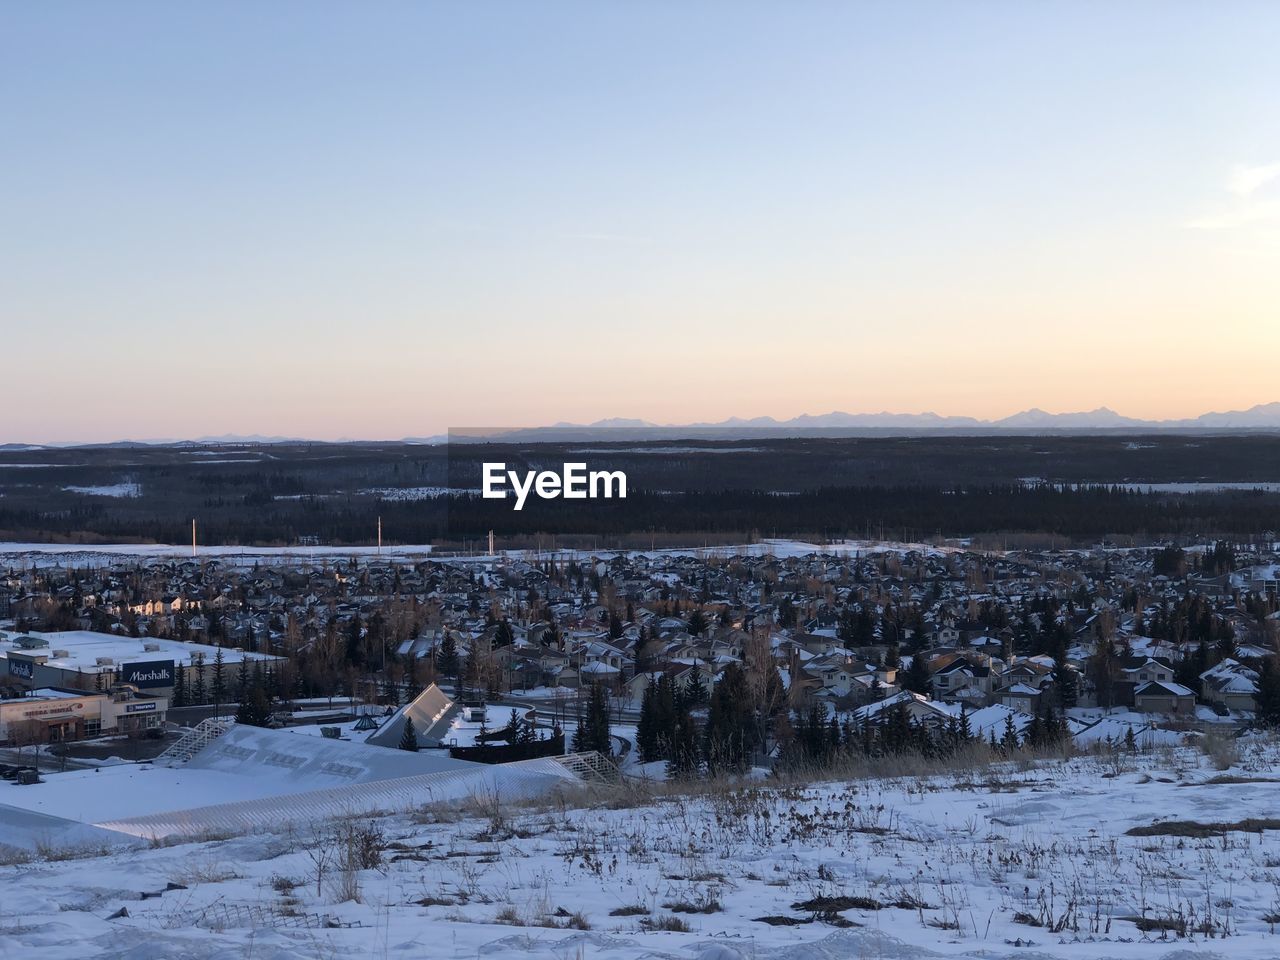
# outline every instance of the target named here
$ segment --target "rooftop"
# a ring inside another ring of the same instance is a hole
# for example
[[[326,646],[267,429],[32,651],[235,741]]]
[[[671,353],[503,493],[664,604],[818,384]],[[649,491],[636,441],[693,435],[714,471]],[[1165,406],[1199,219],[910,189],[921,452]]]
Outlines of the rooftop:
[[[126,663],[173,659],[179,665],[190,666],[197,657],[202,656],[206,663],[212,663],[220,648],[225,663],[232,664],[245,659],[277,659],[269,655],[249,653],[234,647],[222,647],[149,637],[139,638],[87,631],[75,631],[18,633],[14,631],[0,631],[0,658],[7,659],[9,652],[48,658],[45,665],[85,673],[113,672],[117,666]],[[48,645],[31,650],[21,638],[32,637],[47,641]]]

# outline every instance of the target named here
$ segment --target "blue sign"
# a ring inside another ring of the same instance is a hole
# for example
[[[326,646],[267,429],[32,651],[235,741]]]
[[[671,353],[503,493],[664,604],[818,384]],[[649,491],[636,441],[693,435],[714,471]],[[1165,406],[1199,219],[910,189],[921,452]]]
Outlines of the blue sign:
[[[126,704],[126,713],[153,712],[157,709],[157,703],[154,701],[147,701],[149,702],[133,703]]]
[[[30,660],[16,658],[12,654],[7,657],[8,663],[8,675],[26,679],[33,679],[34,675],[34,662]]]

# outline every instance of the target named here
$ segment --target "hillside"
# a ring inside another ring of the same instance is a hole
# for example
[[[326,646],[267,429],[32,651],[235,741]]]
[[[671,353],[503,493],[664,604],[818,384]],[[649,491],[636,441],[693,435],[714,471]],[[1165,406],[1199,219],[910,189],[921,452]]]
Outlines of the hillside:
[[[989,957],[1070,958],[1276,957],[1280,949],[1273,925],[1280,917],[1280,834],[1275,799],[1280,749],[1268,738],[1226,747],[1216,763],[1190,748],[1031,763],[929,777],[865,779],[800,786],[751,786],[684,797],[640,790],[621,796],[577,796],[536,808],[506,809],[476,797],[466,808],[395,812],[370,822],[295,824],[288,831],[71,858],[65,850],[0,867],[0,955],[47,958],[267,957],[282,960],[322,957],[665,958]]]

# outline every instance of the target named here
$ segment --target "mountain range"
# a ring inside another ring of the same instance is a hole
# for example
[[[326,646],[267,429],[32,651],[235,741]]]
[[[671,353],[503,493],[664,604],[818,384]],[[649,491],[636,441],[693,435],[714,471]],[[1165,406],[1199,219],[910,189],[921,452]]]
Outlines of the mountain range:
[[[934,413],[850,413],[838,411],[818,415],[806,414],[782,420],[769,416],[683,424],[660,424],[640,419],[615,417],[584,424],[562,421],[548,426],[495,430],[490,428],[472,435],[472,439],[564,440],[585,439],[688,439],[775,438],[799,435],[855,435],[861,433],[880,435],[951,432],[980,434],[1010,432],[1014,433],[1127,431],[1136,432],[1247,430],[1280,431],[1280,402],[1270,402],[1242,410],[1206,413],[1194,418],[1154,420],[1128,417],[1106,407],[1080,412],[1050,413],[1036,407],[999,419],[982,419],[966,416],[945,416]],[[123,440],[112,443],[84,444],[0,444],[0,451],[14,452],[68,446],[237,445],[323,442],[299,437],[225,434],[184,440]],[[467,439],[466,430],[444,435],[405,437],[389,443],[434,444]],[[336,442],[362,442],[346,438]]]
[[[849,429],[929,431],[944,430],[1090,431],[1103,430],[1163,430],[1280,429],[1280,402],[1271,402],[1243,410],[1206,413],[1194,418],[1157,420],[1128,417],[1106,407],[1080,412],[1050,413],[1038,408],[1031,408],[1000,419],[982,419],[966,416],[945,416],[934,413],[848,413],[839,411],[818,415],[806,414],[783,420],[768,416],[749,418],[732,417],[721,421],[684,424],[660,424],[637,419],[611,418],[588,424],[561,422],[548,427],[531,428],[540,431],[575,429],[612,430],[738,430],[795,431]]]

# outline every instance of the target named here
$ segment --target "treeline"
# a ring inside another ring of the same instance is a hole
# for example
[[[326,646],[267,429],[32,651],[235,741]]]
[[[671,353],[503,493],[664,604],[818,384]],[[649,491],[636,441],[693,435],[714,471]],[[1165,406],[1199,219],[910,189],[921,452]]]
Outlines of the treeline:
[[[706,774],[741,772],[757,759],[770,739],[786,732],[788,722],[785,689],[777,668],[758,661],[746,670],[734,663],[725,668],[710,693],[696,670],[689,684],[676,683],[669,674],[661,674],[645,688],[637,730],[636,745],[641,762],[665,761],[668,775],[677,779]],[[704,720],[701,705],[706,704]]]
[[[896,704],[859,723],[849,714],[842,721],[833,715],[826,719],[816,705],[805,715],[796,718],[793,737],[781,746],[781,767],[827,767],[854,758],[876,758],[906,754],[937,758],[951,756],[969,745],[983,741],[994,753],[1008,755],[1022,749],[1047,749],[1061,746],[1070,739],[1064,717],[1050,709],[1034,716],[1020,732],[1009,713],[999,736],[993,727],[985,738],[972,731],[967,711],[934,726],[914,721],[903,704]]]
[[[534,537],[540,534],[587,537],[682,533],[751,536],[889,537],[907,540],[1025,532],[1085,539],[1103,536],[1251,536],[1280,527],[1280,493],[1238,490],[1180,494],[1141,492],[1114,486],[1072,487],[1012,484],[962,488],[908,486],[827,488],[785,495],[743,489],[665,494],[633,489],[625,500],[531,500],[517,513],[508,502],[467,495],[420,501],[311,499],[210,505],[200,514],[200,539],[206,543],[291,545],[309,537],[325,543],[367,544],[373,541],[379,516],[388,542],[409,543],[479,541],[492,529],[499,537]],[[190,537],[190,515],[158,507],[140,516],[134,505],[45,512],[4,506],[0,500],[0,537],[15,540],[69,539],[182,542]],[[1173,556],[1161,560],[1175,570],[1179,560]]]
[[[458,496],[449,501],[449,529],[454,536],[478,536],[491,528],[500,535],[565,534],[611,534],[647,531],[757,532],[763,536],[785,536],[800,533],[852,538],[883,533],[908,540],[1012,531],[1091,537],[1108,534],[1195,535],[1214,532],[1244,535],[1275,528],[1280,520],[1280,493],[1232,491],[1178,495],[1135,491],[1115,486],[1071,487],[1015,484],[964,488],[931,488],[918,486],[830,488],[784,495],[743,489],[660,495],[639,490],[625,500],[531,501],[518,513],[503,501]]]
[[[742,772],[754,762],[763,762],[766,749],[777,758],[776,768],[825,768],[855,758],[876,758],[906,754],[928,757],[946,757],[973,743],[984,742],[993,752],[1007,755],[1022,749],[1047,749],[1060,746],[1070,739],[1063,713],[1048,707],[1031,718],[1022,730],[1016,729],[1010,712],[999,735],[993,728],[985,739],[971,729],[967,711],[936,724],[917,723],[902,703],[887,706],[861,722],[849,713],[842,720],[815,704],[806,713],[792,714],[777,668],[762,672],[733,665],[727,666],[708,695],[703,684],[683,686],[664,673],[645,687],[635,743],[642,763],[665,761],[668,776],[675,780]]]

